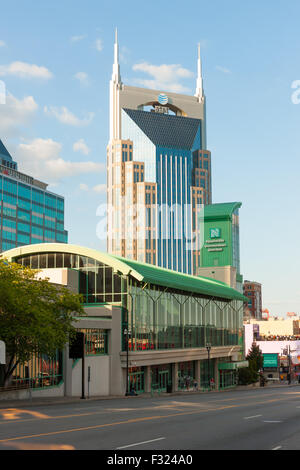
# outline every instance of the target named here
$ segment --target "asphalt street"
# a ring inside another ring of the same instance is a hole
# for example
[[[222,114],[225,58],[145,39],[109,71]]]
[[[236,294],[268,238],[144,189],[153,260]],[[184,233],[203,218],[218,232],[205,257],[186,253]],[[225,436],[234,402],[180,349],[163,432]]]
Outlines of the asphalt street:
[[[24,405],[15,404],[6,408],[4,402],[0,403],[0,449],[19,450],[54,450],[58,449],[73,450],[166,450],[300,450],[300,385],[274,388],[260,388],[251,390],[171,395],[152,397],[130,397],[105,400],[78,400],[74,402]]]

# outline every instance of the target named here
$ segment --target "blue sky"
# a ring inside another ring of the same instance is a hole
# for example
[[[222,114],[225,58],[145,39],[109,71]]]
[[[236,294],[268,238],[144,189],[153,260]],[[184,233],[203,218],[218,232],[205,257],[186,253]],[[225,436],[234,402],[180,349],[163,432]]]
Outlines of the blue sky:
[[[150,81],[167,91],[182,91],[194,95],[196,83],[197,42],[201,43],[205,94],[207,98],[207,127],[208,147],[212,154],[213,202],[242,201],[243,205],[240,211],[241,241],[241,267],[244,278],[263,283],[263,305],[273,314],[283,315],[288,311],[300,312],[300,294],[298,270],[300,258],[298,236],[300,229],[298,210],[300,199],[299,181],[300,167],[300,104],[292,103],[292,83],[300,78],[300,42],[299,27],[300,3],[296,1],[269,0],[248,2],[215,0],[210,2],[197,0],[159,2],[75,0],[11,0],[7,2],[0,0],[1,15],[0,50],[0,78],[6,85],[6,105],[0,105],[0,136],[18,162],[19,169],[52,184],[50,188],[66,198],[66,227],[69,231],[69,242],[105,250],[105,243],[96,237],[96,228],[99,218],[96,214],[97,207],[105,202],[105,169],[108,132],[109,79],[112,73],[114,29],[118,26],[122,80],[125,84],[145,86]]]

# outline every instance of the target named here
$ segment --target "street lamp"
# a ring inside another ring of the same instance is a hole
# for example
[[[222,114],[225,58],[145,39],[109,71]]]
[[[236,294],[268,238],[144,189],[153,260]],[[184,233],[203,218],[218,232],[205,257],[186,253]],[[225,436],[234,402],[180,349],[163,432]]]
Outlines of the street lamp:
[[[129,351],[129,331],[126,327],[124,330],[124,336],[126,339],[126,391],[125,396],[129,396],[130,395],[129,390]]]
[[[206,343],[206,347],[208,354],[208,381],[209,391],[210,389],[210,357],[211,345],[210,343]]]

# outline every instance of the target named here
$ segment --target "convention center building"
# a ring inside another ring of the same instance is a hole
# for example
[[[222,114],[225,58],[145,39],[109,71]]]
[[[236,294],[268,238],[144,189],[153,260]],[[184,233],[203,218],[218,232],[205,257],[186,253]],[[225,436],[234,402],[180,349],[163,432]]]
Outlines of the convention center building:
[[[1,254],[8,260],[39,271],[38,277],[47,277],[51,283],[67,286],[71,291],[82,294],[85,314],[74,321],[75,328],[84,333],[85,343],[85,393],[91,396],[120,396],[133,391],[137,393],[172,392],[192,389],[207,390],[212,384],[217,390],[235,386],[238,368],[245,367],[243,348],[243,303],[246,299],[240,292],[217,280],[185,274],[75,245],[59,243],[42,243],[15,248]],[[82,359],[70,359],[67,345],[65,350],[57,353],[57,358],[35,357],[15,370],[14,385],[29,382],[35,396],[80,396],[82,392]]]

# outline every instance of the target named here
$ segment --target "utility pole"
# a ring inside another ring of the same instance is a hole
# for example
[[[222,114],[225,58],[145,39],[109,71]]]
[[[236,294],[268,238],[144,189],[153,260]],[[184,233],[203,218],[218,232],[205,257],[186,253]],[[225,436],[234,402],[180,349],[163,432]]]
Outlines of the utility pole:
[[[290,345],[288,345],[288,367],[289,373],[288,380],[288,384],[291,384],[291,364],[290,349]]]

